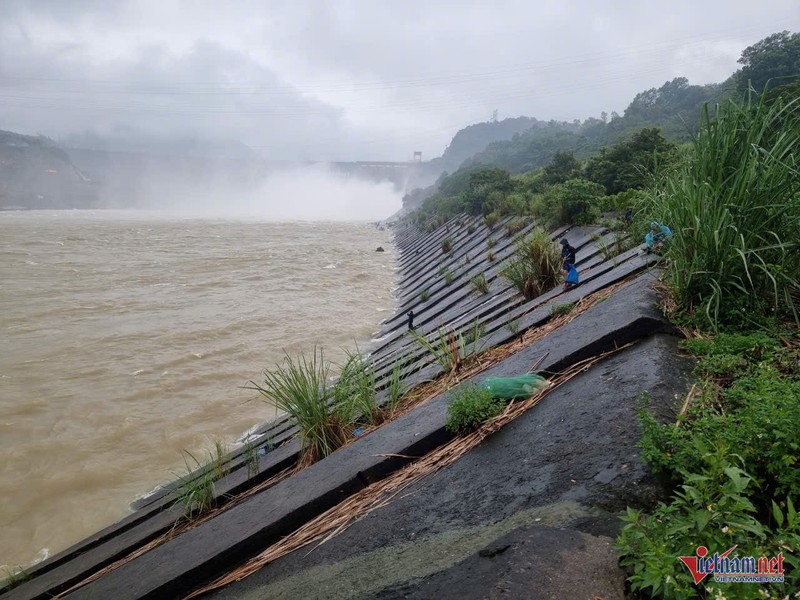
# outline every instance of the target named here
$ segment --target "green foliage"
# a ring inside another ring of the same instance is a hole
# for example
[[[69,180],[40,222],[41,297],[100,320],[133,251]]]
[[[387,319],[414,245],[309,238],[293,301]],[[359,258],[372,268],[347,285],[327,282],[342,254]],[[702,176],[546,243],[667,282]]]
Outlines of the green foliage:
[[[454,279],[454,275],[453,274],[449,269],[445,267],[440,272],[440,273],[443,277],[445,281],[445,284],[449,286],[453,283]]]
[[[455,389],[451,394],[448,404],[448,418],[446,424],[446,429],[454,434],[465,433],[476,429],[483,423],[501,413],[505,404],[502,400],[495,399],[490,392],[484,390],[475,384],[469,385],[464,384]]]
[[[409,334],[418,345],[433,356],[434,360],[447,372],[457,372],[468,359],[477,355],[480,351],[480,338],[485,334],[485,327],[476,319],[469,329],[457,333],[453,330],[448,331],[440,327],[430,338],[414,330],[409,331]]]
[[[714,328],[721,324],[753,322],[757,315],[788,313],[798,318],[791,294],[800,287],[800,262],[797,258],[800,247],[800,181],[796,159],[800,138],[800,115],[794,108],[800,100],[788,105],[778,102],[769,107],[763,99],[740,106],[730,103],[717,111],[713,118],[706,107],[702,130],[694,142],[694,158],[665,177],[662,185],[652,195],[646,210],[653,218],[670,226],[674,234],[670,250],[669,282],[680,309],[691,312],[699,309]]]
[[[629,579],[632,591],[645,593],[648,597],[670,599],[696,598],[700,589],[711,593],[718,584],[707,579],[695,586],[688,570],[679,560],[678,556],[693,555],[698,546],[704,545],[712,552],[723,552],[736,544],[739,556],[772,556],[783,550],[786,559],[787,549],[800,547],[800,523],[790,499],[785,500],[786,514],[775,504],[774,513],[781,523],[773,530],[757,519],[757,509],[746,493],[753,488],[751,477],[730,459],[735,459],[725,447],[704,453],[699,471],[683,473],[685,482],[669,504],[661,503],[651,516],[644,516],[641,511],[629,508],[623,520],[626,524],[617,540],[616,547],[621,556],[620,564],[632,573]],[[783,593],[798,584],[798,575],[789,571],[786,584],[738,584],[724,586],[725,598],[749,599],[759,597],[759,588],[781,595],[765,597],[783,597]]]
[[[486,244],[487,244],[487,248],[492,248],[497,245],[497,240],[493,238],[489,237],[491,238],[488,238]]]
[[[426,302],[430,297],[430,293],[427,289],[423,289],[420,293],[419,297],[422,302]]]
[[[3,578],[0,582],[0,592],[8,591],[17,587],[30,579],[30,575],[25,568],[21,567],[12,568],[6,565],[3,569],[4,573]]]
[[[226,474],[222,467],[221,459],[215,460],[212,454],[208,463],[203,464],[192,454],[184,449],[184,460],[187,474],[178,476],[178,486],[175,492],[179,502],[183,507],[184,517],[188,518],[206,513],[217,505],[217,501],[214,482]],[[190,465],[189,459],[194,463]]]
[[[550,313],[552,317],[561,316],[567,314],[573,310],[576,304],[575,302],[570,302],[566,303],[555,304],[551,306]]]
[[[604,189],[598,184],[582,179],[573,179],[560,184],[551,186],[540,198],[534,209],[534,214],[542,219],[552,227],[568,224],[587,224],[596,220],[599,215],[599,200],[604,196]]]
[[[537,125],[537,119],[528,117],[519,117],[486,122],[470,125],[457,132],[443,154],[442,161],[446,169],[456,168],[468,159],[485,148],[493,142],[510,139],[514,136]]]
[[[695,371],[701,378],[699,392],[688,398],[676,423],[663,425],[644,409],[640,415],[642,455],[654,470],[668,474],[681,488],[668,505],[663,503],[648,517],[630,508],[617,546],[622,555],[621,564],[629,568],[631,588],[657,598],[694,598],[699,591],[676,557],[693,554],[698,545],[704,545],[712,552],[725,550],[736,544],[738,555],[773,556],[782,551],[789,567],[784,585],[739,584],[724,587],[726,598],[784,597],[785,592],[800,590],[800,561],[795,557],[800,544],[800,525],[791,499],[800,495],[800,436],[800,351],[794,343],[785,344],[763,331],[751,333],[726,333],[711,338],[686,340],[682,347],[700,356]],[[700,587],[711,593],[714,581],[706,581]]]
[[[587,179],[603,186],[607,194],[612,195],[632,189],[643,189],[649,185],[658,165],[672,160],[675,156],[676,149],[675,145],[666,141],[659,130],[655,128],[646,128],[636,133],[630,140],[618,143],[609,149],[602,148],[599,155],[594,156],[587,161],[585,175]]]
[[[505,326],[509,331],[511,333],[514,335],[518,334],[520,330],[521,321],[520,317],[515,319],[512,319],[507,322]]]
[[[248,478],[251,478],[257,475],[259,471],[259,465],[260,461],[259,454],[259,449],[255,442],[248,442],[243,449],[242,455],[247,466]]]
[[[480,273],[469,280],[473,286],[480,294],[484,294],[488,293],[489,289],[489,285],[484,273]]]
[[[387,404],[384,408],[390,418],[394,415],[406,390],[402,380],[402,371],[405,365],[402,360],[396,360],[392,367],[388,389],[389,393],[389,398]]]
[[[484,218],[484,224],[490,231],[494,229],[495,225],[499,222],[500,218],[499,213],[493,212],[485,215]]]
[[[763,91],[768,84],[771,89],[793,82],[800,73],[800,33],[791,34],[787,30],[769,36],[750,46],[743,51],[738,62],[743,66],[737,77],[737,88],[742,95],[751,87],[758,92]]]
[[[605,260],[611,260],[615,257],[637,246],[639,241],[626,229],[619,231],[614,231],[611,235],[611,239],[605,240],[599,236],[594,238],[595,245],[598,249]]]
[[[572,152],[564,151],[558,151],[553,156],[549,164],[544,167],[543,171],[544,175],[543,178],[546,183],[551,184],[558,184],[566,182],[568,180],[580,177],[581,173],[581,165]]]
[[[525,228],[526,224],[523,219],[515,219],[506,224],[506,232],[509,237],[511,237],[517,234]]]
[[[340,407],[338,411],[342,420],[349,425],[361,422],[368,424],[376,423],[379,410],[375,402],[376,394],[376,377],[373,363],[367,361],[357,348],[355,352],[346,351],[347,359],[344,365],[340,366],[340,374],[333,388],[333,400],[336,406]]]
[[[447,254],[452,250],[453,246],[453,240],[451,236],[447,236],[441,243],[441,248],[443,253]]]
[[[471,234],[475,232],[476,230],[476,226],[473,224],[472,224],[468,226],[467,230],[468,234]]]
[[[289,414],[295,421],[299,429],[304,460],[308,464],[327,456],[346,442],[350,435],[352,408],[349,402],[336,402],[333,388],[329,387],[330,365],[325,362],[322,350],[315,349],[310,359],[303,354],[295,362],[286,354],[283,366],[276,366],[276,370],[264,372],[264,384],[260,385],[251,381],[249,388],[258,391],[270,401],[280,410]]]
[[[487,260],[490,262],[494,262],[496,257],[494,253],[490,251],[490,252],[487,253]]]
[[[722,445],[735,449],[745,462],[746,468],[764,494],[800,497],[800,471],[797,467],[800,449],[800,380],[794,371],[786,376],[779,370],[785,363],[799,365],[800,351],[785,347],[764,333],[747,334],[721,334],[712,339],[684,341],[684,348],[701,355],[696,368],[697,373],[709,379],[701,387],[701,393],[677,423],[662,425],[645,412],[641,415],[643,435],[641,444],[644,458],[656,469],[677,478],[682,471],[697,471],[708,448]]]
[[[247,389],[254,389],[271,401],[277,408],[293,417],[299,429],[302,447],[301,464],[307,465],[327,456],[347,442],[356,426],[364,424],[371,425],[379,423],[385,417],[376,404],[376,380],[373,362],[368,361],[357,349],[353,352],[347,350],[345,363],[339,367],[340,373],[334,385],[328,385],[330,378],[330,365],[324,359],[322,350],[315,349],[311,359],[302,354],[296,363],[286,354],[283,366],[278,365],[274,371],[264,371],[264,385],[251,382]]]
[[[544,230],[536,228],[530,235],[523,239],[517,239],[515,253],[513,257],[501,272],[518,290],[527,299],[532,299],[555,287],[560,280],[561,270],[560,254]]]

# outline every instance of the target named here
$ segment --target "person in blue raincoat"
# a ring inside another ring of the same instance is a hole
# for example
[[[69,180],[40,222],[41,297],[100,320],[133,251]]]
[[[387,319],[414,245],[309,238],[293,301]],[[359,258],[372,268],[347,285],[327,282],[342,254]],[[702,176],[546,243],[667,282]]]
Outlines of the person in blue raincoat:
[[[659,224],[656,220],[650,223],[650,232],[646,233],[645,240],[649,251],[656,251],[665,248],[671,240],[673,235],[669,227]]]

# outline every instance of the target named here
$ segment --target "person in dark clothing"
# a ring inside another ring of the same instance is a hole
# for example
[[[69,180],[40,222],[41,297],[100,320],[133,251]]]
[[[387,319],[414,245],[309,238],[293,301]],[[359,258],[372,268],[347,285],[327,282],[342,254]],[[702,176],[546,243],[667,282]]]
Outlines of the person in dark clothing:
[[[409,330],[413,330],[415,329],[413,321],[414,317],[414,313],[413,310],[412,310],[407,313],[408,319],[408,328]]]
[[[562,262],[562,268],[564,271],[568,271],[566,265],[570,264],[574,265],[576,262],[576,249],[570,245],[566,238],[562,238],[560,241],[562,248],[561,256]]]

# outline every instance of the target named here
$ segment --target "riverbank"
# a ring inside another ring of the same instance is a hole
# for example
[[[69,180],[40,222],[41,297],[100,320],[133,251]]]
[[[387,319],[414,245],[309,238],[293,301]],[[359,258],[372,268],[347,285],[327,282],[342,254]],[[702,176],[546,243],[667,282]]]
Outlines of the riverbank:
[[[228,458],[229,474],[214,483],[223,510],[162,538],[180,516],[173,489],[148,497],[132,516],[30,572],[31,579],[8,594],[8,598],[34,598],[67,591],[67,597],[183,597],[267,550],[281,557],[280,547],[303,537],[297,530],[315,519],[323,540],[338,512],[376,492],[381,504],[380,490],[428,457],[459,441],[444,428],[450,389],[470,378],[479,380],[489,374],[512,375],[534,369],[551,378],[570,370],[570,381],[546,394],[536,406],[442,471],[430,475],[420,492],[373,511],[343,534],[302,559],[303,552],[270,561],[241,587],[222,588],[221,594],[248,595],[248,586],[262,587],[321,565],[362,555],[368,565],[377,547],[392,549],[423,565],[426,554],[401,549],[404,542],[424,543],[490,530],[474,539],[492,541],[522,526],[568,527],[563,548],[589,534],[601,546],[614,531],[617,513],[629,497],[648,503],[660,494],[658,483],[647,476],[634,447],[639,432],[634,415],[637,395],[654,387],[666,406],[685,387],[682,379],[663,375],[675,346],[657,309],[650,270],[656,259],[635,249],[613,257],[601,251],[609,234],[601,228],[561,228],[552,237],[566,234],[577,249],[582,285],[566,292],[560,288],[526,301],[499,274],[502,260],[514,252],[514,235],[528,231],[531,225],[513,232],[502,222],[490,231],[482,221],[462,216],[425,235],[410,229],[396,230],[400,282],[397,314],[386,321],[370,357],[375,367],[379,402],[386,399],[394,365],[402,358],[402,379],[407,389],[430,378],[442,383],[440,389],[381,428],[361,436],[325,459],[295,474],[285,471],[296,463],[300,449],[291,420],[270,424],[258,432],[249,454],[244,451]],[[414,310],[417,332],[435,337],[438,327],[477,331],[472,347],[480,352],[471,375],[450,373],[407,334],[407,311]],[[392,577],[380,579],[384,595],[451,568],[481,549],[479,542],[464,543],[449,562],[431,564],[427,572],[401,565]],[[350,590],[335,569],[324,590],[344,589],[341,597],[375,592],[377,588]],[[344,546],[347,538],[354,544],[350,555],[326,554],[324,549]],[[481,294],[471,281],[480,273],[486,280],[489,290]],[[116,560],[119,565],[90,582],[85,579]],[[645,350],[627,349],[613,356],[602,355],[638,341]],[[128,556],[153,540],[161,542],[147,551]],[[575,306],[558,318],[553,307]],[[339,514],[346,524],[360,512]],[[452,252],[445,252],[441,242],[449,238]],[[229,499],[249,489],[248,496]]]

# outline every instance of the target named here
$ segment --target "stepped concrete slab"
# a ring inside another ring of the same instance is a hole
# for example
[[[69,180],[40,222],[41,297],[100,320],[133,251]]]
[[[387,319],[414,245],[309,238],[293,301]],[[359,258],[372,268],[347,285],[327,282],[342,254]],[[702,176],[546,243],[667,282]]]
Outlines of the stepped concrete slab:
[[[214,577],[358,490],[371,481],[379,479],[407,461],[395,455],[418,456],[451,438],[444,428],[449,394],[443,394],[290,478],[247,500],[212,520],[172,540],[72,594],[76,598],[140,598],[163,597]],[[655,298],[647,279],[633,283],[564,327],[513,356],[480,377],[490,374],[509,375],[527,371],[538,358],[547,353],[542,370],[559,368],[573,357],[599,352],[656,330],[662,326],[662,320],[652,305]],[[591,316],[591,327],[586,325]]]
[[[538,405],[491,436],[454,463],[417,484],[382,509],[376,510],[312,552],[299,551],[276,561],[255,574],[214,594],[214,598],[383,598],[485,598],[507,590],[510,598],[593,598],[585,591],[608,598],[624,598],[624,577],[607,545],[620,528],[618,516],[627,504],[652,504],[663,491],[639,457],[637,413],[641,392],[649,392],[652,405],[664,417],[675,402],[674,395],[685,393],[690,364],[677,356],[676,338],[659,333],[609,358],[550,393]],[[575,551],[595,558],[576,570],[573,581],[558,578],[554,569],[548,577],[543,568],[558,563],[557,556]],[[496,368],[497,375],[531,364],[517,355]],[[526,577],[522,569],[538,572],[540,577]],[[573,335],[591,337],[588,331],[572,331]],[[532,348],[528,360],[541,354]]]
[[[181,519],[182,507],[169,505],[153,505],[146,510],[138,511],[122,522],[114,525],[43,563],[30,573],[33,579],[3,596],[4,600],[29,600],[37,598],[49,598],[87,577],[94,572],[129,554],[146,543],[169,531]],[[296,463],[300,448],[299,441],[294,441],[275,450],[259,460],[259,471],[250,476],[245,467],[214,483],[217,496],[223,498],[234,495]]]

